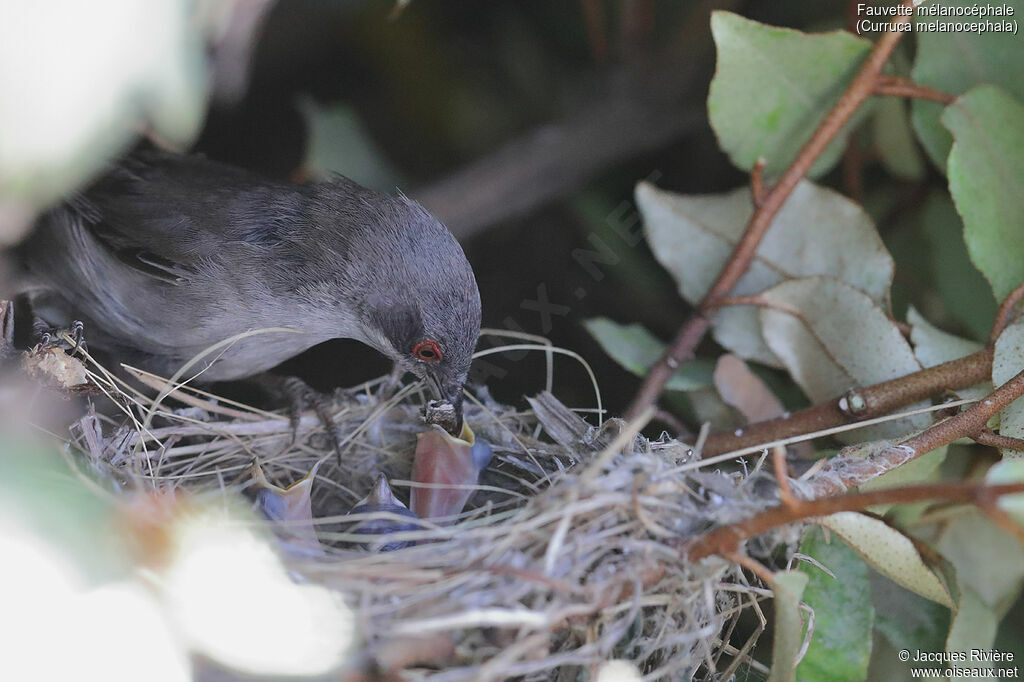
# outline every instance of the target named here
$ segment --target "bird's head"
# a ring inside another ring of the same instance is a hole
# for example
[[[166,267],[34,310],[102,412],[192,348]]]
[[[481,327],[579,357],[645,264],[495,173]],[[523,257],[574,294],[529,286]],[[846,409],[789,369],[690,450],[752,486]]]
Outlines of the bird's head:
[[[354,310],[365,341],[426,382],[437,398],[452,404],[455,415],[454,424],[443,425],[457,436],[462,428],[463,389],[479,334],[481,321],[480,297],[473,271],[460,246],[448,229],[418,204],[403,196],[393,197],[363,190],[361,237],[347,245],[350,265],[348,286],[354,293]]]

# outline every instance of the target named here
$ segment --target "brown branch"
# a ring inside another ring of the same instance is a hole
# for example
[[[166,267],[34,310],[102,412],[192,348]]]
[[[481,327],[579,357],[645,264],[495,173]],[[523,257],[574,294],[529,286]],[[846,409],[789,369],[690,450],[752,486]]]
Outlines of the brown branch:
[[[888,414],[897,409],[946,392],[959,390],[990,380],[993,349],[987,347],[973,354],[908,375],[851,391],[844,395],[793,413],[788,416],[749,425],[741,430],[715,433],[710,435],[704,445],[702,456],[708,457],[848,424]]]
[[[955,100],[957,96],[926,86],[920,85],[902,77],[888,76],[880,76],[874,88],[874,95],[914,98],[933,101],[948,105]]]
[[[590,46],[592,59],[599,64],[606,62],[609,54],[607,37],[605,31],[605,14],[600,0],[580,0],[588,42]]]
[[[783,506],[792,507],[798,504],[798,500],[793,494],[789,483],[788,470],[788,466],[786,460],[786,451],[784,447],[780,446],[776,446],[772,451],[772,457],[773,469],[779,489],[780,500]]]
[[[767,192],[763,180],[763,172],[767,162],[763,158],[759,158],[756,162],[750,174],[750,185],[753,205],[758,208],[764,203]]]
[[[976,442],[982,445],[1003,449],[1007,449],[1020,452],[1024,452],[1024,439],[1001,435],[993,432],[989,429],[985,428],[981,432],[970,437]]]
[[[979,504],[980,511],[985,514],[988,518],[1002,530],[1009,535],[1014,538],[1024,547],[1024,526],[1022,526],[1007,512],[993,503]]]
[[[747,270],[764,235],[781,207],[821,154],[865,100],[871,96],[880,73],[910,23],[909,19],[900,16],[894,23],[895,30],[884,33],[876,43],[855,77],[794,160],[767,194],[761,206],[757,207],[741,238],[696,312],[681,328],[664,354],[650,370],[626,413],[627,420],[634,418],[657,400],[668,380],[683,361],[693,357],[695,349],[710,325],[709,310],[716,300],[726,296]]]
[[[1024,297],[1024,281],[1004,298],[999,307],[995,316],[989,339],[990,343],[994,344],[995,342],[1005,329],[1012,321],[1018,305]]]
[[[750,571],[758,577],[767,585],[773,587],[776,583],[774,574],[762,563],[746,555],[736,552],[727,552],[722,555],[727,559]]]
[[[996,389],[985,398],[964,411],[948,419],[938,423],[900,443],[900,445],[914,449],[915,458],[962,437],[980,434],[986,427],[987,422],[1001,410],[1024,394],[1024,370]]]
[[[867,160],[866,155],[860,147],[856,136],[850,135],[842,159],[842,184],[844,191],[849,198],[858,203],[862,203],[864,194],[863,183],[863,168]]]
[[[740,542],[777,527],[845,511],[859,511],[878,504],[901,504],[938,500],[958,503],[975,504],[984,509],[992,508],[994,500],[1004,495],[1024,493],[1024,483],[989,485],[981,483],[960,483],[911,486],[845,494],[812,500],[800,501],[794,506],[779,505],[768,509],[744,521],[716,528],[708,533],[685,544],[683,548],[689,560],[693,561],[716,554],[723,555],[736,551]]]

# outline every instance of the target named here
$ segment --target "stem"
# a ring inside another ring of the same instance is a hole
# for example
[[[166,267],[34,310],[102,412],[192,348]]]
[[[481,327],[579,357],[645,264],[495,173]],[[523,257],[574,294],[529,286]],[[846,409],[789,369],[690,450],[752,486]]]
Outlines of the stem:
[[[986,398],[976,403],[966,410],[946,420],[933,425],[924,431],[903,441],[900,445],[913,449],[917,457],[965,436],[976,436],[984,430],[988,421],[1005,407],[1024,394],[1024,370],[997,388]]]
[[[972,503],[984,508],[992,507],[993,500],[1004,495],[1024,493],[1024,483],[989,485],[981,483],[961,483],[912,486],[846,494],[813,500],[800,501],[793,505],[772,507],[744,521],[717,528],[702,536],[685,544],[683,548],[689,560],[694,561],[715,554],[727,554],[735,551],[740,542],[780,526],[844,511],[859,511],[878,504],[900,504],[938,500],[957,503]]]
[[[910,23],[909,19],[904,18],[877,41],[861,68],[848,87],[774,186],[765,194],[763,203],[755,209],[743,235],[695,313],[684,323],[664,354],[649,372],[625,415],[627,420],[632,419],[656,402],[668,380],[683,361],[693,357],[695,349],[710,325],[709,310],[717,300],[726,296],[747,270],[764,235],[781,207],[821,154],[865,100],[873,94],[880,73]]]
[[[765,160],[762,158],[757,160],[750,174],[750,185],[752,198],[752,202],[755,207],[760,207],[764,202],[767,191],[764,185],[763,178],[763,172],[766,164]]]
[[[1011,322],[1018,305],[1024,297],[1024,281],[1006,296],[1000,305],[995,316],[989,339],[990,343],[994,344],[1000,335]]]
[[[892,96],[922,99],[937,102],[948,105],[955,100],[956,96],[926,86],[920,85],[904,78],[891,76],[881,76],[875,85],[874,94],[884,96]]]
[[[789,416],[752,424],[740,430],[710,434],[702,450],[702,456],[708,457],[805,434],[828,429],[887,414],[897,409],[944,392],[963,389],[990,379],[993,350],[989,346],[970,355],[908,375],[851,391],[845,395],[793,413]],[[845,399],[847,405],[864,403],[862,409],[844,411],[839,405]]]
[[[972,436],[973,440],[982,445],[1003,449],[1013,450],[1019,452],[1024,452],[1024,439],[1016,438],[997,434],[986,428],[979,433]]]

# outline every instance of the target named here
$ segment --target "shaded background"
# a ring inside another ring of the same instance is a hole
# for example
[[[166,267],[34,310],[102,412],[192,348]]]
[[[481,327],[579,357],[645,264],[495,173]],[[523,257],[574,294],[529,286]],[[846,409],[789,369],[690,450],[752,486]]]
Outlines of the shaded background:
[[[581,353],[594,367],[611,410],[624,408],[638,380],[609,360],[580,324],[586,318],[602,314],[621,322],[641,322],[662,338],[670,338],[688,310],[644,243],[632,245],[614,231],[617,224],[638,231],[631,201],[635,181],[649,176],[663,187],[693,193],[728,190],[746,181],[718,150],[703,106],[715,59],[708,24],[711,9],[728,8],[768,22],[804,26],[841,25],[844,3],[643,2],[556,2],[507,0],[483,3],[415,0],[395,18],[394,3],[285,0],[271,10],[255,50],[250,87],[242,100],[228,105],[214,100],[196,149],[211,157],[282,177],[301,178],[324,166],[387,192],[396,186],[428,205],[460,237],[480,282],[485,326],[520,329]],[[332,341],[291,362],[286,369],[323,388],[359,382],[388,370],[384,358],[352,341]],[[501,400],[512,401],[543,386],[543,355],[534,354],[520,361],[492,356],[477,374]],[[590,405],[594,399],[584,372],[570,360],[557,360],[556,392],[571,404]],[[544,295],[555,307],[546,318],[539,310]]]

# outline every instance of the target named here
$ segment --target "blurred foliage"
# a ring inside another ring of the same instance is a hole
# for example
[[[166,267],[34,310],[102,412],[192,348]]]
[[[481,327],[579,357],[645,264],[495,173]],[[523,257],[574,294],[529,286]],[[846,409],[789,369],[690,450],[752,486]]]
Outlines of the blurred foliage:
[[[229,0],[154,0],[144,3],[127,0],[106,0],[84,3],[69,1],[38,3],[0,3],[0,239],[0,245],[15,241],[27,227],[29,216],[88,180],[106,161],[128,148],[138,130],[145,130],[168,145],[184,147],[198,134],[203,117],[207,87],[204,50],[205,38]]]

